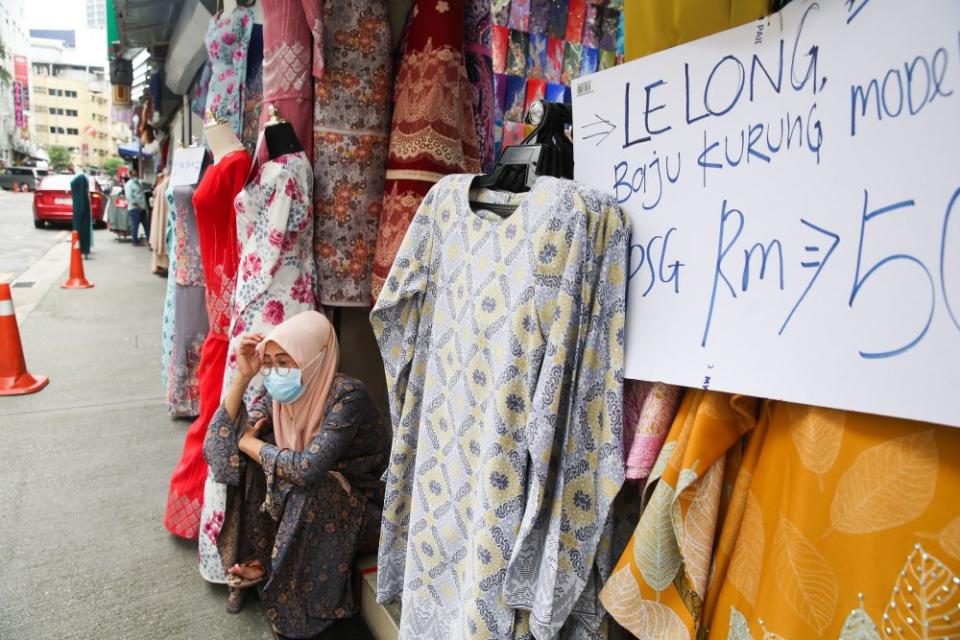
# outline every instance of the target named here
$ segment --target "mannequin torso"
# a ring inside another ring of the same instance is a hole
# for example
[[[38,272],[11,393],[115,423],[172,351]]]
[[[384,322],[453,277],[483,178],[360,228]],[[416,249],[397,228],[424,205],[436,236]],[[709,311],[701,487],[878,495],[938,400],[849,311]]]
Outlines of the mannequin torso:
[[[234,132],[232,128],[228,123],[219,122],[214,124],[204,126],[204,134],[212,152],[214,157],[214,163],[218,163],[226,154],[245,148]]]

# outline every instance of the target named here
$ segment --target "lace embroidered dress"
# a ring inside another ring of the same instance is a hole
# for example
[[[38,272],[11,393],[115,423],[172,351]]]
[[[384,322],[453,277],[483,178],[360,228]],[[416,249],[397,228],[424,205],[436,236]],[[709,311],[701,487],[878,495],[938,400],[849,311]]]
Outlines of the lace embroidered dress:
[[[370,277],[383,200],[383,188],[389,136],[389,97],[392,84],[391,35],[385,0],[342,0],[325,3],[323,28],[324,60],[322,77],[315,79],[314,138],[314,205],[316,216],[314,247],[321,304],[339,306],[369,306],[371,296]]]
[[[596,582],[606,578],[612,562],[610,509],[624,479],[622,444],[623,337],[629,224],[613,198],[569,181],[540,177],[527,195],[513,196],[519,207],[507,219],[485,210],[472,211],[468,200],[504,197],[494,191],[467,195],[472,175],[444,177],[427,195],[408,232],[371,317],[386,371],[394,436],[388,469],[378,565],[378,600],[384,602],[402,593],[401,638],[555,638],[559,632],[599,634],[602,612],[596,600]]]
[[[187,433],[190,449],[191,467],[202,467],[203,473],[200,482],[203,505],[199,520],[204,523],[216,521],[216,507],[206,488],[207,473],[202,451],[203,440],[210,421],[220,404],[223,377],[229,344],[229,331],[238,262],[238,250],[236,242],[236,218],[233,205],[234,194],[240,191],[250,170],[251,160],[247,150],[239,150],[227,154],[207,170],[193,197],[206,283],[206,302],[210,328],[204,347],[205,368],[201,384],[200,416]],[[205,579],[214,582],[224,582],[226,577],[216,549],[216,529],[205,525],[199,532],[200,570]],[[185,446],[184,459],[189,454]],[[222,521],[222,506],[219,519]]]
[[[425,194],[444,175],[463,172],[478,172],[480,168],[472,90],[464,63],[465,0],[416,0],[413,6],[397,73],[384,197],[373,267],[372,289],[373,297],[377,296],[391,267],[407,228]]]
[[[321,77],[323,69],[323,35],[322,0],[275,0],[262,3],[264,18],[263,29],[264,49],[263,72],[263,104],[276,106],[284,119],[290,122],[308,158],[313,158],[313,77]],[[264,108],[261,115],[261,127],[270,117],[269,110]]]
[[[237,6],[232,12],[219,14],[212,19],[205,37],[205,41],[210,67],[206,90],[203,119],[206,119],[207,113],[213,110],[214,116],[229,123],[237,135],[241,133],[244,107],[243,92],[246,76],[247,54],[253,26],[253,13],[251,9]]]

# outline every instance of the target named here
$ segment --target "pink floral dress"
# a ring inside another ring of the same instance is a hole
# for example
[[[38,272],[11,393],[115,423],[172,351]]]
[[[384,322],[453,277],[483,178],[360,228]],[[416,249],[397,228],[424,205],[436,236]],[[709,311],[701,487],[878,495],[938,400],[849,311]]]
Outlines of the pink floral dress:
[[[207,118],[207,112],[212,110],[215,116],[229,123],[238,137],[242,131],[243,103],[242,91],[246,76],[247,55],[253,26],[253,14],[250,8],[238,7],[231,12],[219,14],[212,19],[205,37],[205,44],[210,62],[209,83],[206,89],[203,118]]]
[[[313,175],[310,161],[303,151],[282,156],[263,164],[256,176],[236,197],[237,231],[240,248],[240,261],[234,300],[234,311],[231,324],[231,345],[224,380],[224,389],[228,389],[236,372],[235,348],[242,334],[253,332],[266,333],[286,319],[302,311],[316,309],[315,292],[315,265],[313,251],[314,217],[312,198]],[[265,392],[259,375],[251,385],[245,397],[247,406],[262,400]]]
[[[313,175],[310,162],[303,151],[265,162],[259,169],[255,178],[243,188],[234,200],[239,251],[239,262],[230,328],[230,343],[223,381],[223,393],[228,390],[237,372],[236,348],[242,334],[254,332],[267,333],[278,324],[301,311],[315,309],[315,273],[313,253],[314,218],[312,200]],[[217,539],[224,521],[227,498],[226,485],[219,482],[208,472],[204,489],[204,500],[200,526],[199,554],[201,575],[209,582],[224,583],[226,578],[222,565],[235,563],[236,558],[222,558],[217,547]],[[248,388],[244,398],[247,407],[265,403],[266,393],[262,378],[259,374]]]

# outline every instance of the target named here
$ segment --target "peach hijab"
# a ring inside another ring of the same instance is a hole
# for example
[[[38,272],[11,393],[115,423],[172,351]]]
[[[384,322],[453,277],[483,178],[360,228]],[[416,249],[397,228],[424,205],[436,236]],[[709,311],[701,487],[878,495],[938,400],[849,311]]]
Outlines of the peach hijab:
[[[291,317],[272,329],[257,347],[258,354],[262,357],[266,343],[274,342],[293,358],[301,368],[301,382],[304,386],[304,392],[297,400],[287,405],[273,401],[273,425],[277,446],[301,452],[321,430],[327,400],[339,363],[339,350],[337,336],[329,320],[320,312],[309,310]]]

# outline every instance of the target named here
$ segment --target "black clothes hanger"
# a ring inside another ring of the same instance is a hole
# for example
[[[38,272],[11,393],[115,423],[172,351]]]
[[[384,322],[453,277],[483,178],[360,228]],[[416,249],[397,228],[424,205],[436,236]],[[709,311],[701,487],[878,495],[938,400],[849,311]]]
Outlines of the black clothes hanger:
[[[264,129],[264,134],[270,159],[274,160],[280,156],[303,151],[303,148],[297,137],[292,125],[287,121],[281,118],[279,111],[274,105],[269,105],[268,109],[271,116]]]
[[[483,188],[514,193],[528,192],[538,176],[550,176],[569,179],[573,179],[573,144],[565,132],[567,127],[572,126],[572,110],[570,105],[540,100],[531,105],[526,121],[537,126],[521,143],[504,149],[495,167],[490,173],[478,176],[472,181],[471,188]],[[487,209],[502,216],[508,215],[516,209],[516,205],[483,203],[471,201],[471,206]]]

